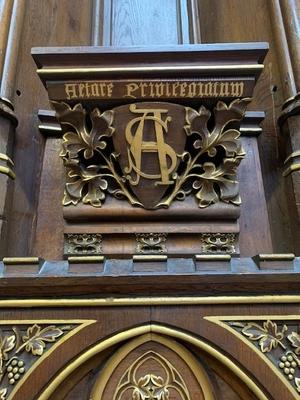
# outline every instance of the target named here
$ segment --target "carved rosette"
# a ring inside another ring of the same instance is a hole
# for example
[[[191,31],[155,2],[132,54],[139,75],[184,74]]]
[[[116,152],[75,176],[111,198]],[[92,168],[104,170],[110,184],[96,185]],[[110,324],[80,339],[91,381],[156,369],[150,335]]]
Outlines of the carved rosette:
[[[0,333],[0,400],[6,400],[14,387],[28,372],[37,360],[65,335],[74,329],[78,325],[56,324],[49,325],[36,323],[31,325],[13,326],[2,326]]]
[[[97,207],[101,207],[107,193],[121,199],[127,199],[132,205],[152,209],[170,206],[174,200],[184,200],[187,195],[194,194],[200,208],[206,207],[220,201],[237,205],[241,203],[236,175],[237,168],[245,154],[240,141],[239,122],[243,117],[249,99],[237,99],[228,104],[218,101],[212,112],[202,105],[198,111],[191,108],[175,104],[159,102],[138,103],[117,107],[102,113],[96,108],[89,113],[80,103],[72,107],[65,103],[53,102],[60,123],[64,131],[63,140],[63,148],[61,154],[66,170],[66,182],[63,202],[64,206],[81,202]]]
[[[283,322],[276,322],[269,320],[260,322],[252,321],[234,321],[228,322],[228,325],[237,331],[255,345],[276,367],[283,375],[294,389],[300,394],[300,334],[295,330],[295,326],[292,326]]]

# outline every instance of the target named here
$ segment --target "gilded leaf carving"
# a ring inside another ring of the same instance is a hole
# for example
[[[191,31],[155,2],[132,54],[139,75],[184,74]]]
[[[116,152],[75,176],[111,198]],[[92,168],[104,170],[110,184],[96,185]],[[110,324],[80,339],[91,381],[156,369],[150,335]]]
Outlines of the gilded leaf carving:
[[[281,341],[284,337],[284,333],[287,331],[287,327],[285,324],[279,331],[277,324],[269,320],[263,323],[263,326],[260,326],[259,324],[252,322],[243,327],[242,332],[245,336],[249,337],[250,340],[257,341],[259,345],[262,352],[269,352],[273,349],[280,345],[285,348]]]
[[[300,337],[299,333],[293,332],[291,334],[287,336],[287,337],[291,344],[295,349],[296,350],[294,350],[297,355],[300,355]]]
[[[53,325],[47,327],[42,329],[39,325],[35,324],[28,328],[26,334],[22,337],[23,345],[18,349],[17,353],[25,346],[26,352],[30,352],[34,355],[42,355],[47,342],[53,342],[64,333],[61,329]]]
[[[299,332],[290,329],[287,324],[275,322],[270,320],[268,320],[261,322],[251,321],[247,322],[239,321],[231,321],[227,324],[236,330],[252,342],[257,344],[260,350],[270,361],[276,365],[295,390],[300,394],[300,360],[298,357],[300,352],[299,341],[300,337]]]
[[[0,399],[6,400],[7,397],[15,384],[22,379],[22,377],[34,363],[36,358],[42,356],[47,349],[47,345],[55,342],[67,332],[73,329],[73,326],[67,325],[61,325],[60,327],[53,325],[45,326],[34,324],[25,328],[23,327],[9,327],[2,331],[0,337]]]
[[[89,113],[79,104],[72,107],[65,103],[52,102],[64,131],[61,155],[66,169],[66,181],[63,205],[76,205],[80,202],[101,208],[107,193],[121,199],[126,199],[133,205],[153,209],[170,206],[174,200],[184,200],[187,195],[194,194],[201,209],[220,201],[237,205],[241,203],[236,175],[238,167],[245,154],[240,141],[239,122],[243,117],[247,105],[250,99],[237,99],[228,104],[219,100],[212,111],[203,106],[197,111],[189,107],[166,103],[141,103],[117,107],[102,113],[96,108]],[[168,132],[175,130],[176,139]],[[144,135],[152,139],[144,140]],[[149,197],[149,189],[153,195]]]
[[[113,396],[113,400],[169,400],[173,399],[184,400],[191,400],[188,388],[179,371],[165,358],[161,354],[152,351],[148,351],[141,356],[136,360],[132,364],[125,372],[117,385]],[[150,359],[156,362],[162,375],[158,375],[156,371],[150,371],[146,374],[141,373]]]

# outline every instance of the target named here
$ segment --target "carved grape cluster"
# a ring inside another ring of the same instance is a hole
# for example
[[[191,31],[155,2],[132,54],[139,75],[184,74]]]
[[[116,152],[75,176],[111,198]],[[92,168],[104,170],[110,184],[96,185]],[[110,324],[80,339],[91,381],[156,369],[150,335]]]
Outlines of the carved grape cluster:
[[[292,354],[285,353],[280,359],[279,366],[283,371],[289,380],[293,380],[296,366],[297,368],[297,363],[294,358]]]
[[[14,359],[13,358],[7,368],[9,382],[12,386],[17,380],[19,380],[22,374],[24,374],[25,370],[24,365],[25,367],[24,361],[17,358]]]

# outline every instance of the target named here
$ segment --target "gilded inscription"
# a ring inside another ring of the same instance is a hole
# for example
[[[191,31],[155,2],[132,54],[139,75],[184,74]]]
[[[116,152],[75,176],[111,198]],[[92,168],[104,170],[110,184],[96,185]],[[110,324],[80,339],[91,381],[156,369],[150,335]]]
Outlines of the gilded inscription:
[[[114,83],[109,81],[96,81],[92,82],[70,82],[64,84],[64,92],[68,100],[77,99],[91,99],[96,98],[108,99],[113,98],[143,99],[147,98],[151,99],[160,98],[204,98],[243,97],[244,93],[244,82],[240,81],[149,81],[135,81],[131,82],[125,81],[115,81]]]

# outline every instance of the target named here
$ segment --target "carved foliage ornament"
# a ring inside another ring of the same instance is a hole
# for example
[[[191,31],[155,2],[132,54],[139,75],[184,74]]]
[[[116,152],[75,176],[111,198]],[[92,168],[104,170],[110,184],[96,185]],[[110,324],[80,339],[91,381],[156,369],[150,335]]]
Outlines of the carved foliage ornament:
[[[239,332],[244,336],[257,345],[261,352],[265,354],[281,371],[296,391],[300,394],[300,334],[287,326],[286,324],[278,324],[270,320],[262,322],[229,322],[228,324]]]
[[[184,400],[191,400],[191,398],[187,387],[181,375],[170,362],[157,352],[148,351],[134,362],[127,370],[122,377],[116,388],[113,398],[113,400],[123,400],[127,399],[134,400],[169,400],[173,399]],[[151,371],[145,374],[143,371],[143,367],[149,360],[153,360],[157,365],[162,374],[161,376]]]
[[[0,332],[0,400],[6,400],[13,387],[26,373],[38,357],[42,356],[49,347],[66,333],[74,328],[74,326],[66,325],[57,326],[55,325],[42,325],[34,324],[26,327],[10,327],[7,329],[3,328]]]
[[[89,113],[79,103],[72,108],[64,102],[53,102],[59,120],[65,130],[61,155],[66,169],[66,182],[63,204],[68,205],[82,202],[100,208],[107,193],[119,198],[126,199],[133,205],[151,209],[170,206],[173,200],[184,200],[187,195],[193,193],[198,201],[199,207],[205,207],[218,201],[229,202],[239,205],[241,201],[239,196],[236,175],[237,167],[245,155],[241,144],[238,123],[242,118],[249,99],[236,99],[228,105],[221,101],[217,103],[212,113],[202,105],[198,111],[191,108],[169,103],[149,102],[120,106],[102,113],[96,108]]]
[[[98,255],[102,253],[102,235],[94,233],[95,234],[87,233],[76,233],[72,234],[64,234],[64,254],[69,255],[88,255],[86,254]]]

